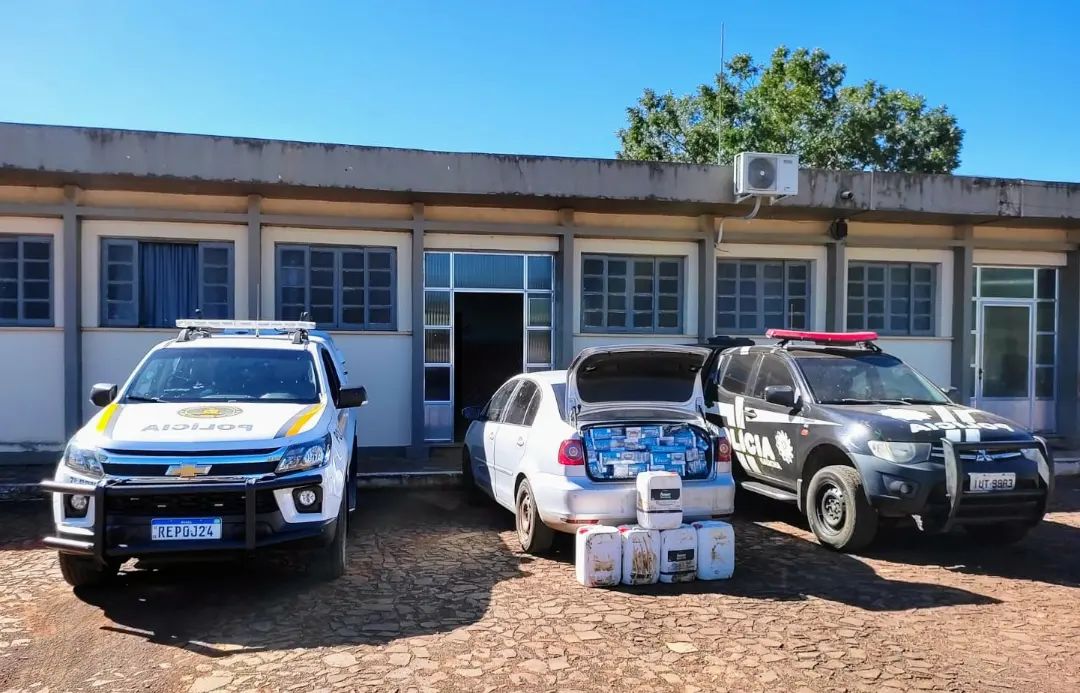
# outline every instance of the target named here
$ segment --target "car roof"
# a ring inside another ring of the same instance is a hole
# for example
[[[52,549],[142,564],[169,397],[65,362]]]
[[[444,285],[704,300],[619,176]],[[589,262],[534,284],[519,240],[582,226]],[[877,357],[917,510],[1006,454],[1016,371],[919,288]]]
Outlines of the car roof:
[[[548,385],[565,384],[567,380],[567,370],[552,370],[550,371],[540,371],[523,374],[523,377],[528,377]]]

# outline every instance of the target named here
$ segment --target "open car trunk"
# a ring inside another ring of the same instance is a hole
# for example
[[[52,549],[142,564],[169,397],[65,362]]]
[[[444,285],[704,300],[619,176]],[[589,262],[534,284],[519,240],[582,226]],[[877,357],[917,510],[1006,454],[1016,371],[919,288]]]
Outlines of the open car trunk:
[[[622,345],[582,350],[568,370],[567,404],[572,424],[578,428],[586,451],[588,477],[598,481],[629,481],[644,471],[673,471],[686,480],[707,479],[713,472],[713,439],[704,416],[704,405],[700,378],[701,370],[711,352],[699,347],[666,345],[660,346]]]
[[[712,438],[701,426],[687,422],[657,421],[618,421],[583,425],[580,430],[586,453],[588,477],[597,481],[632,481],[639,473],[649,471],[669,471],[678,473],[684,480],[707,479],[712,474],[713,452]]]

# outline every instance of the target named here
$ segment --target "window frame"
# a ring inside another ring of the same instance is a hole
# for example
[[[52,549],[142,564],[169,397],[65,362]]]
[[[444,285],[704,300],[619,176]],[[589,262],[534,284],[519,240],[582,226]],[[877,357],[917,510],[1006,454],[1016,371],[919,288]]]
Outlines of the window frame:
[[[685,326],[686,292],[686,257],[674,255],[621,254],[608,253],[582,253],[580,265],[580,305],[579,326],[582,333],[599,334],[681,334]],[[642,295],[634,291],[634,262],[650,262],[653,267],[652,277],[653,287],[652,291],[651,326],[639,327],[633,325],[634,308],[633,304],[635,296]],[[626,316],[625,323],[620,326],[613,326],[608,320],[608,300],[612,293],[606,288],[610,277],[608,266],[611,261],[621,261],[627,263],[626,284],[623,294],[626,300],[626,306],[623,310]],[[661,295],[660,286],[660,263],[673,263],[678,267],[676,296],[678,307],[676,312],[677,324],[673,327],[660,327],[659,322],[661,311],[659,305]],[[603,262],[603,273],[599,275],[587,275],[589,277],[601,276],[603,283],[602,291],[585,291],[585,265],[590,259]],[[603,317],[603,325],[586,325],[585,299],[587,295],[601,295],[603,300],[603,306],[600,310]]]
[[[939,311],[938,304],[940,277],[939,264],[931,262],[856,260],[848,262],[845,286],[845,297],[844,312],[846,328],[872,330],[883,336],[901,336],[932,337],[937,336],[938,328],[937,324]],[[883,302],[884,308],[883,314],[884,324],[882,328],[873,328],[868,325],[870,313],[868,309],[868,301],[873,300],[868,294],[869,279],[867,275],[868,269],[881,267],[885,273]],[[916,300],[915,293],[916,285],[924,283],[915,281],[915,269],[928,269],[930,273],[930,299],[929,328],[925,330],[914,329],[914,305]],[[863,295],[853,300],[861,300],[861,309],[862,327],[851,326],[851,286],[853,281],[850,270],[855,267],[861,268],[863,272],[862,285]],[[894,298],[898,299],[902,298],[907,301],[907,330],[897,330],[892,328],[892,316],[891,305]],[[894,296],[893,292],[892,269],[906,267],[908,271],[907,296]]]
[[[0,318],[0,327],[51,327],[55,325],[55,311],[56,285],[54,236],[46,234],[0,234],[0,242],[14,242],[16,253],[15,261],[16,271],[15,283],[16,287],[16,295],[14,299],[16,310],[16,318]],[[25,318],[26,301],[40,302],[44,299],[26,299],[25,294],[25,263],[24,246],[29,243],[44,243],[48,250],[47,268],[48,274],[46,281],[48,285],[48,296],[46,300],[48,307],[48,316],[44,318]]]
[[[761,351],[751,351],[744,354],[737,352],[731,354],[727,356],[722,369],[718,369],[717,382],[718,389],[735,396],[752,396],[748,391],[752,392],[753,387],[756,385],[756,376],[761,357]],[[744,384],[744,388],[741,392],[729,389],[724,384],[728,371],[737,357],[746,357],[750,362],[746,380]]]
[[[536,383],[527,379],[522,379],[519,385],[514,391],[508,404],[505,410],[503,424],[525,427],[531,427],[532,423],[529,419],[530,409],[540,390]],[[510,419],[510,414],[522,393],[527,388],[531,388],[531,393],[522,410],[522,421],[518,422]],[[532,411],[532,418],[535,419],[535,411]]]
[[[784,369],[788,376],[790,381],[790,385],[797,394],[799,390],[799,385],[795,374],[791,366],[787,361],[779,355],[774,353],[763,353],[761,357],[758,361],[753,376],[753,384],[750,393],[745,396],[765,402],[763,387],[759,395],[759,387],[764,367],[771,360],[778,364]]]
[[[489,423],[502,423],[510,401],[514,396],[521,381],[518,379],[514,379],[503,384],[496,391],[485,405],[483,411],[485,421]],[[497,419],[490,416],[490,412],[491,406],[504,389],[508,389],[509,393],[506,400],[503,404]]]
[[[784,318],[782,329],[813,329],[813,260],[793,258],[765,259],[755,258],[716,258],[716,284],[713,288],[716,304],[714,319],[718,332],[746,335],[764,335],[768,328],[765,325],[765,298],[775,298],[766,295],[764,269],[766,265],[780,265],[781,270],[782,300],[785,307],[783,314]],[[754,297],[756,301],[755,324],[754,328],[744,328],[740,326],[740,319],[745,313],[739,307],[739,302],[744,297],[739,290],[741,268],[745,265],[755,265],[758,273],[755,278],[756,290]],[[736,301],[735,327],[719,327],[721,311],[719,304],[721,297],[731,297]],[[790,278],[789,273],[796,266],[805,267],[805,294],[800,297],[793,297],[789,292],[789,283],[794,280]],[[736,268],[736,276],[734,280],[736,287],[734,294],[720,294],[718,282],[726,280],[720,277],[720,265],[728,265]],[[787,307],[791,298],[801,298],[805,301],[804,314],[804,325],[800,327],[792,327]]]
[[[98,323],[100,327],[118,328],[167,329],[173,327],[149,326],[140,324],[140,285],[142,278],[139,257],[139,248],[142,243],[167,244],[191,246],[196,247],[196,306],[201,310],[205,303],[205,266],[204,251],[214,249],[226,250],[227,255],[225,320],[235,317],[236,305],[235,274],[236,269],[235,252],[235,243],[231,241],[209,240],[190,240],[170,238],[156,239],[129,237],[104,236],[100,239],[98,263],[99,280]],[[109,248],[125,246],[132,249],[132,278],[129,282],[108,280]],[[128,301],[108,299],[108,287],[110,283],[117,284],[130,283],[132,287],[132,298]],[[130,304],[133,310],[133,318],[109,318],[109,303]],[[213,286],[222,286],[216,282]]]
[[[282,253],[292,250],[302,250],[304,254],[304,311],[311,312],[311,251],[332,253],[334,258],[332,296],[335,321],[331,323],[321,322],[317,324],[320,329],[348,332],[389,332],[398,330],[398,289],[397,246],[329,244],[311,244],[292,242],[274,243],[275,298],[275,317],[282,320],[284,305],[283,292],[286,287],[282,282],[283,271]],[[344,302],[343,256],[351,252],[364,254],[364,285],[361,289],[364,294],[364,323],[348,323],[343,320],[346,306]],[[390,287],[373,287],[369,285],[369,256],[377,253],[389,255]],[[389,320],[385,323],[374,323],[370,321],[371,305],[369,299],[371,291],[385,288],[389,293]],[[296,288],[300,285],[291,285],[287,288]]]

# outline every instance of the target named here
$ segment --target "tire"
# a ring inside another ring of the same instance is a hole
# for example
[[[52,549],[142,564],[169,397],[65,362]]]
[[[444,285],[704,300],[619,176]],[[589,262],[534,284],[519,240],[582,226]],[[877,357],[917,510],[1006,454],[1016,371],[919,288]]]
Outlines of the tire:
[[[112,563],[103,565],[90,558],[63,553],[59,553],[59,566],[64,580],[74,588],[102,585],[116,576],[119,566]]]
[[[1025,538],[1031,527],[1026,525],[1014,523],[1000,523],[985,525],[970,525],[964,526],[964,530],[975,543],[987,546],[1003,546],[1016,543]]]
[[[876,510],[870,506],[865,494],[861,477],[857,469],[840,465],[832,465],[819,470],[812,478],[808,487],[805,511],[810,527],[821,543],[829,548],[844,552],[858,551],[871,543],[877,533],[878,517]]]
[[[344,493],[334,526],[334,536],[330,543],[325,547],[319,550],[311,566],[312,571],[318,579],[328,581],[342,577],[346,573],[347,561],[347,551],[348,517],[346,498]]]
[[[462,473],[461,480],[463,493],[467,502],[471,505],[478,505],[483,503],[486,497],[476,484],[476,480],[472,468],[472,460],[467,448],[463,446],[462,453]]]
[[[550,550],[554,539],[554,531],[545,525],[538,514],[532,489],[528,480],[523,480],[519,487],[516,495],[515,512],[515,524],[522,549],[527,553],[537,555],[542,554]]]

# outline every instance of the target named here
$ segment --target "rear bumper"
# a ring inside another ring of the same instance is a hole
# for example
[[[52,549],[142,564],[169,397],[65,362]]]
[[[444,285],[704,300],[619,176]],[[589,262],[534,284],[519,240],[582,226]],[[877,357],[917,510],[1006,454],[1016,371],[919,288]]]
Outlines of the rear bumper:
[[[93,519],[91,526],[58,525],[55,535],[44,538],[43,543],[61,552],[92,557],[99,561],[156,555],[189,554],[251,551],[273,546],[323,545],[333,537],[335,519],[317,518],[308,522],[286,522],[276,503],[272,509],[258,506],[258,493],[321,484],[322,478],[318,474],[292,477],[251,478],[239,481],[204,481],[189,483],[137,483],[122,479],[105,478],[92,485],[45,480],[41,484],[42,489],[55,494],[90,496]],[[222,521],[222,538],[210,540],[153,541],[150,536],[151,515],[109,512],[109,499],[122,497],[126,502],[149,498],[176,497],[186,495],[211,494],[236,495],[244,513],[223,512],[220,516]]]
[[[617,482],[595,482],[585,477],[574,477],[540,473],[529,477],[539,514],[546,525],[558,531],[573,533],[584,523],[597,523],[607,525],[630,524],[636,523],[636,487],[633,483]],[[734,482],[729,472],[709,480],[685,482],[683,488],[684,519],[688,521],[730,515],[734,510]]]
[[[883,517],[918,517],[924,529],[945,531],[954,526],[1011,522],[1036,525],[1045,514],[1054,486],[1053,462],[1046,447],[1038,440],[998,442],[958,443],[944,441],[945,465],[930,462],[914,465],[895,464],[870,455],[853,455],[861,474],[869,501]],[[970,485],[970,473],[1012,473],[1016,475],[1016,488],[1010,491],[972,492]],[[961,457],[977,451],[1016,450],[1030,448],[1040,450],[1043,460],[1039,462],[1023,457],[1014,460],[974,462]],[[909,493],[901,493],[900,483],[910,484]]]

